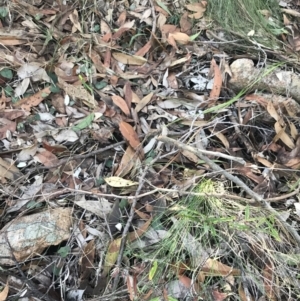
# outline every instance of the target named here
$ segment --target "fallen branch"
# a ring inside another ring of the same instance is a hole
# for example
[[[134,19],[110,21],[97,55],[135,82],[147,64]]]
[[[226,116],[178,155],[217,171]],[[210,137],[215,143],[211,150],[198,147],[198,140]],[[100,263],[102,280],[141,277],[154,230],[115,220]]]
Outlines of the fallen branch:
[[[297,242],[300,247],[300,237],[296,230],[284,220],[280,214],[273,208],[272,208],[270,204],[259,195],[250,189],[242,180],[223,169],[203,154],[201,150],[198,150],[190,146],[184,144],[173,139],[163,136],[158,136],[156,140],[173,145],[180,149],[189,151],[196,155],[202,160],[210,166],[214,171],[218,171],[223,175],[229,180],[233,182],[246,192],[250,196],[262,207],[268,211],[276,217],[282,224],[286,231],[288,231],[294,238]]]

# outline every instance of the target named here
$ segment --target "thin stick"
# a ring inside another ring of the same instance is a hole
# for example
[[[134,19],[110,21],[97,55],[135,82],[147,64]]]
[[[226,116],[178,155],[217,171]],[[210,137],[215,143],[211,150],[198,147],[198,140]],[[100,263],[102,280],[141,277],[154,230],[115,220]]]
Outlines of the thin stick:
[[[228,179],[233,182],[241,188],[247,193],[263,207],[276,217],[282,224],[286,231],[288,231],[293,237],[300,247],[300,237],[296,230],[284,220],[282,216],[273,208],[272,208],[270,204],[259,195],[250,189],[242,180],[223,169],[203,154],[201,151],[170,138],[163,136],[158,136],[157,140],[173,145],[180,149],[190,151],[196,155],[202,160],[208,164],[212,169],[219,172],[223,175]]]
[[[89,157],[93,156],[106,151],[122,145],[126,143],[126,141],[124,140],[110,145],[106,147],[97,149],[95,151],[89,152],[86,154],[79,154],[71,156],[68,157],[64,159],[60,159],[59,163],[51,166],[45,167],[47,166],[37,166],[28,170],[29,173],[31,173],[38,170],[46,170],[59,167],[71,160],[78,159],[85,159]],[[148,138],[159,134],[161,130],[155,130],[147,134],[143,134],[139,135],[139,138],[143,137]],[[181,132],[169,132],[169,135],[174,135],[174,136],[184,134]]]
[[[156,24],[157,20],[155,12],[155,8],[154,5],[153,0],[149,0],[151,5],[151,11],[153,20],[152,27],[152,35],[155,35],[156,29]]]
[[[160,156],[160,151],[155,158],[148,164],[146,165],[143,173],[140,178],[139,183],[139,185],[136,191],[135,197],[133,200],[130,211],[129,216],[129,217],[123,231],[122,236],[120,248],[118,256],[116,265],[116,269],[120,270],[121,265],[126,242],[128,233],[134,216],[135,210],[136,205],[138,200],[138,197],[142,188],[143,187],[145,182],[144,180],[147,173],[150,167],[158,160]],[[113,292],[115,292],[117,288],[120,276],[120,272],[118,272],[114,280],[112,291]]]

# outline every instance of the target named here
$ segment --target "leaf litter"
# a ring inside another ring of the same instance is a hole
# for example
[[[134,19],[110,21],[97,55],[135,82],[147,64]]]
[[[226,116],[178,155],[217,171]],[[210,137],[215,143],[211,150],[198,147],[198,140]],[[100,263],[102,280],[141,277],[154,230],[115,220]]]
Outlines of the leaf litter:
[[[96,300],[93,298],[132,300],[183,300],[200,298],[210,300],[297,300],[299,286],[297,267],[299,259],[299,185],[298,171],[300,164],[299,114],[299,65],[293,58],[299,49],[298,32],[295,26],[299,13],[296,1],[287,1],[280,13],[283,20],[280,41],[285,47],[271,49],[261,42],[261,33],[252,30],[246,36],[217,27],[218,20],[210,20],[214,0],[185,3],[179,7],[163,1],[105,2],[97,7],[93,1],[70,3],[66,1],[48,2],[15,0],[0,6],[0,84],[1,88],[0,115],[1,246],[0,299],[9,300],[16,294],[22,297],[27,291],[40,300]],[[277,31],[279,25],[272,18],[273,11],[261,10],[261,14]],[[27,286],[17,285],[19,280]]]

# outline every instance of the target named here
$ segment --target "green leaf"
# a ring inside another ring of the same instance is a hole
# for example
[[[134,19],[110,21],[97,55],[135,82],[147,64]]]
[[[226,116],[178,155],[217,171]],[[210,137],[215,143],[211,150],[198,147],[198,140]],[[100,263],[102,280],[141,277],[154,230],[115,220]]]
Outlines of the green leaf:
[[[34,16],[36,20],[40,20],[43,16],[44,15],[39,13]]]
[[[94,113],[92,113],[90,114],[86,117],[82,119],[80,123],[79,123],[75,126],[72,127],[72,128],[75,132],[78,131],[79,131],[86,128],[90,125],[91,125],[94,119]]]
[[[4,18],[8,15],[8,11],[7,7],[3,6],[1,7],[0,8],[0,18]]]
[[[26,204],[26,206],[28,209],[32,209],[41,207],[43,205],[40,203],[36,203],[38,202],[32,200]]]
[[[149,280],[151,281],[153,278],[157,270],[158,265],[157,261],[154,261],[149,273]]]
[[[106,81],[102,81],[94,83],[94,87],[99,90],[100,90],[106,87],[108,84]]]
[[[178,301],[178,300],[170,296],[168,296],[168,300],[171,301]]]
[[[105,167],[110,168],[112,168],[113,164],[113,160],[110,158],[106,160]]]
[[[52,72],[47,72],[48,75],[53,83],[56,84],[58,83],[58,79],[56,74]]]
[[[250,209],[248,205],[245,207],[245,220],[248,221],[250,217]]]
[[[125,209],[128,205],[129,203],[127,199],[121,199],[120,204],[119,202],[119,207],[121,210]]]
[[[103,177],[100,177],[96,179],[96,183],[98,187],[99,186],[105,184],[105,181]]]
[[[191,36],[190,37],[190,41],[194,41],[200,34],[200,32],[195,34]]]
[[[50,87],[50,91],[53,93],[59,93],[60,92],[60,88],[58,86],[52,85]]]
[[[100,32],[100,26],[101,25],[97,24],[93,27],[93,32]]]
[[[58,251],[57,253],[63,258],[64,258],[70,253],[71,249],[69,246],[64,246],[66,247],[61,247]]]
[[[168,12],[169,15],[172,16],[171,12],[169,10],[164,3],[160,2],[161,1],[156,1],[157,4],[163,9],[167,12]]]
[[[13,74],[12,70],[8,69],[9,68],[5,68],[1,70],[0,73],[1,76],[8,79],[12,79],[13,78]]]
[[[53,273],[55,276],[59,276],[60,272],[62,268],[56,267],[58,266],[53,266]]]
[[[42,98],[45,98],[49,96],[49,93],[42,92],[41,94]]]

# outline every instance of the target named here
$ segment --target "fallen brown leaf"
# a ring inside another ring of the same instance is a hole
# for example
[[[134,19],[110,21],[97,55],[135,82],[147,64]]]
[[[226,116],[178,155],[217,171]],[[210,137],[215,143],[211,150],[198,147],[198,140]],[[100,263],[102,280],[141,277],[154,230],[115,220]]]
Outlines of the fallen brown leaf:
[[[119,127],[120,131],[123,136],[136,151],[140,144],[140,142],[137,134],[131,125],[123,121],[121,123],[120,121]]]
[[[49,167],[53,166],[57,164],[59,160],[58,159],[53,153],[47,150],[43,150],[34,156],[35,160],[36,159],[45,166],[48,167]]]
[[[7,283],[4,288],[0,293],[0,301],[5,301],[7,298],[9,291],[9,287],[8,283]]]
[[[0,118],[0,140],[6,138],[7,131],[14,132],[16,129],[16,123],[15,121],[11,121],[5,118]]]
[[[213,58],[211,62],[211,66],[214,76],[214,80],[213,87],[210,93],[210,99],[215,100],[220,96],[220,94],[222,86],[222,75],[220,70],[215,60]]]
[[[116,60],[124,64],[133,65],[142,65],[146,63],[147,61],[148,60],[140,56],[130,55],[125,54],[120,52],[113,52],[112,55]]]
[[[125,100],[121,97],[117,95],[113,95],[112,98],[114,104],[120,108],[123,112],[124,113],[128,116],[132,115],[130,114],[130,110]]]
[[[34,107],[38,105],[47,97],[51,94],[51,92],[50,87],[47,87],[42,90],[39,91],[33,95],[32,95],[28,97],[24,98],[13,105],[15,107],[20,107],[25,110],[28,111],[30,111],[32,107]]]
[[[125,152],[119,165],[118,169],[115,173],[116,176],[123,177],[130,172],[135,163],[134,159],[135,155],[135,153],[134,149],[130,146],[128,146]]]

